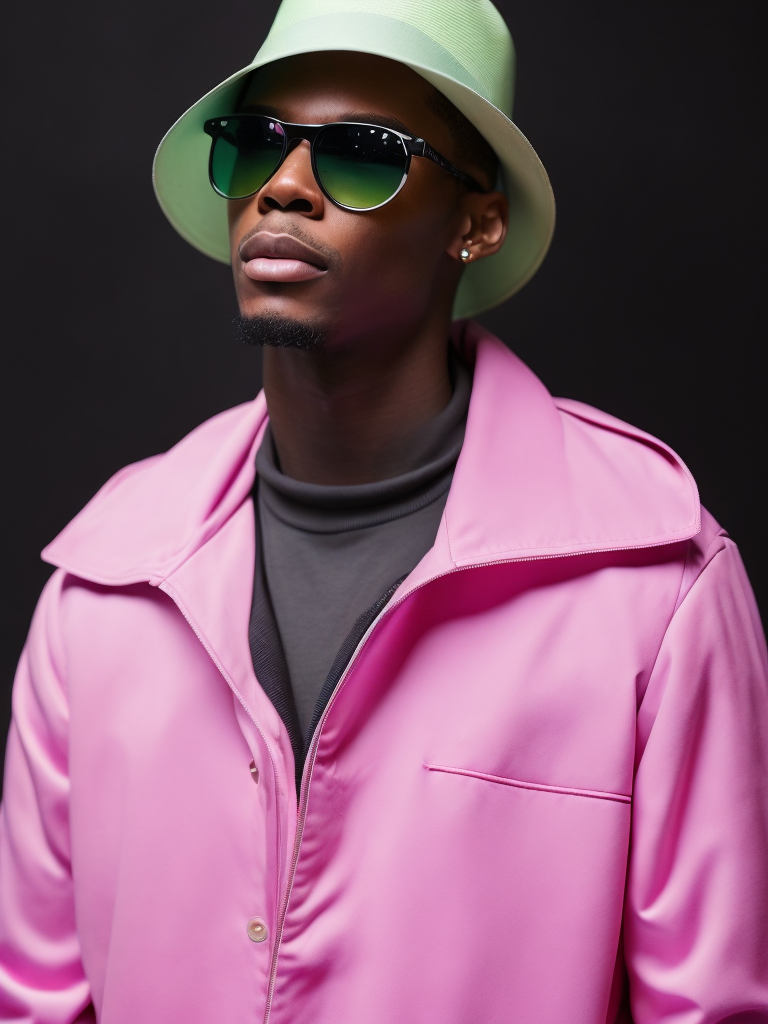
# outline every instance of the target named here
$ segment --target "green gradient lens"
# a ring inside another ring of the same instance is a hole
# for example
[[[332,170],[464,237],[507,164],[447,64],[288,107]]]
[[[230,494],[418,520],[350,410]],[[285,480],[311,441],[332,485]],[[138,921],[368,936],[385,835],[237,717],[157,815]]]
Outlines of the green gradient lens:
[[[267,118],[234,116],[211,122],[216,133],[213,140],[210,161],[210,174],[212,182],[218,191],[229,199],[237,199],[249,196],[258,191],[277,169],[283,153],[285,135],[281,125]]]
[[[372,209],[388,201],[400,189],[407,164],[407,154],[403,142],[398,135],[386,129],[369,125],[353,124],[329,125],[319,133],[315,143],[315,163],[319,180],[328,194],[339,204],[357,210]]]

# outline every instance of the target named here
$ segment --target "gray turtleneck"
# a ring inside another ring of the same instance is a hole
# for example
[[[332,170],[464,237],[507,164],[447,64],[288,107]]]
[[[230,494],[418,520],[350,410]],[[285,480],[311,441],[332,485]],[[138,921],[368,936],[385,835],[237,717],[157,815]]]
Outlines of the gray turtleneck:
[[[373,606],[393,584],[409,573],[433,544],[463,439],[471,386],[468,369],[454,361],[454,392],[447,406],[412,438],[406,472],[396,477],[364,485],[330,486],[302,483],[281,473],[269,427],[257,454],[257,502],[263,575],[304,741],[317,709],[318,698],[339,651],[362,613]],[[253,602],[251,637],[266,635],[254,617],[265,615],[264,600]]]

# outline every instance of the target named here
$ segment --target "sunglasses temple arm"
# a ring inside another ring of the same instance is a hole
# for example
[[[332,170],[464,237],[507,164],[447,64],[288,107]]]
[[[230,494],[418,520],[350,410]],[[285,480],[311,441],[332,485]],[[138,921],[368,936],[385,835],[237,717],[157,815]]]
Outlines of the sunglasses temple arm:
[[[422,138],[410,139],[407,143],[409,151],[412,155],[422,156],[431,160],[443,169],[461,181],[471,190],[484,193],[488,191],[474,178],[459,169],[433,148]]]

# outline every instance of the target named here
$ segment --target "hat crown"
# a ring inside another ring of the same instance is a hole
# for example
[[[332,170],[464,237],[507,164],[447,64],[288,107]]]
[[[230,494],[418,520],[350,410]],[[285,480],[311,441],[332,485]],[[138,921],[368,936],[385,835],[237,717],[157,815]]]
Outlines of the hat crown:
[[[489,0],[388,0],[385,6],[380,0],[283,0],[268,35],[255,60],[262,63],[296,51],[297,38],[311,33],[319,50],[367,49],[360,43],[371,30],[377,34],[371,40],[397,33],[398,24],[409,27],[402,39],[404,63],[409,63],[407,36],[414,43],[414,29],[433,52],[437,48],[443,51],[453,77],[477,92],[510,117],[512,112],[515,58],[511,35],[501,15]],[[355,44],[350,46],[350,33],[355,37]]]

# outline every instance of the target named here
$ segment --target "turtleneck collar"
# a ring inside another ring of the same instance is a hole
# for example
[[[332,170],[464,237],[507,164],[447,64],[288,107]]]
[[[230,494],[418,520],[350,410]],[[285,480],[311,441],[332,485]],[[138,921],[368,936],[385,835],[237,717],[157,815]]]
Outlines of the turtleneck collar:
[[[462,445],[471,390],[471,378],[467,366],[452,358],[453,394],[444,409],[414,434],[409,443],[408,469],[400,475],[366,484],[341,486],[306,483],[289,477],[281,472],[271,431],[268,425],[256,457],[256,468],[261,498],[272,513],[288,525],[311,532],[334,533],[376,525],[408,514],[431,503],[447,492]]]

